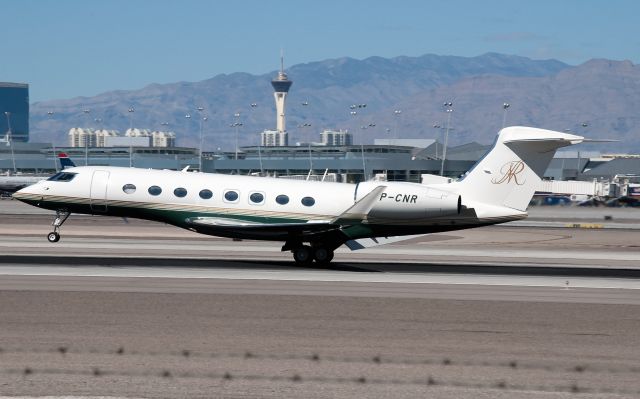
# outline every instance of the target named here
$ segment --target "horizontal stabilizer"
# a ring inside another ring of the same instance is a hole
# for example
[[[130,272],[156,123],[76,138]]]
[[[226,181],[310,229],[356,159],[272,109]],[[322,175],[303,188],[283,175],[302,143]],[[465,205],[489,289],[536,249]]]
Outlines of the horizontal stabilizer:
[[[358,239],[354,240],[350,240],[345,243],[346,246],[353,251],[377,246],[397,242],[408,240],[426,235],[427,234],[419,234],[417,235],[398,236],[386,237],[375,237]]]

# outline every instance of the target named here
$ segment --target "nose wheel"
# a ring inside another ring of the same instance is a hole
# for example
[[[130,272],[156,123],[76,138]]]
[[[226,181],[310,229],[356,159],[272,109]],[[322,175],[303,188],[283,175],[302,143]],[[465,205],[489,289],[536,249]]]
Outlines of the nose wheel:
[[[48,241],[52,243],[58,242],[60,239],[60,234],[57,232],[50,232],[47,236]]]
[[[53,223],[54,231],[49,233],[47,236],[47,240],[52,243],[57,243],[60,239],[60,233],[59,233],[61,225],[66,221],[70,214],[70,212],[66,210],[56,210],[56,217]]]

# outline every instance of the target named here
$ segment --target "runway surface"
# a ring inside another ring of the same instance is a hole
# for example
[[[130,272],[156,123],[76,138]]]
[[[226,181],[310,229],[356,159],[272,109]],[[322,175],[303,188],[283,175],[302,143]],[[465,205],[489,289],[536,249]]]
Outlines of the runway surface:
[[[364,252],[339,251],[331,268],[298,267],[272,243],[216,239],[149,222],[95,217],[73,217],[63,226],[61,243],[51,245],[44,239],[52,219],[45,213],[30,213],[12,202],[7,208],[0,204],[0,395],[152,397],[308,397],[565,398],[640,397],[640,247],[633,217],[613,221],[626,227],[591,229],[516,226],[494,227],[433,235]],[[554,223],[595,222],[601,215],[588,218],[581,214]]]

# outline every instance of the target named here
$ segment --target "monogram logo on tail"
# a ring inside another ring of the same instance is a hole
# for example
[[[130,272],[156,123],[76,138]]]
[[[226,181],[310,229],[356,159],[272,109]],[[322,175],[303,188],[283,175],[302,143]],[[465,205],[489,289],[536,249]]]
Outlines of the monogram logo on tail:
[[[506,183],[508,184],[512,181],[514,181],[516,185],[521,185],[525,184],[526,180],[520,181],[518,176],[518,175],[525,170],[525,166],[523,161],[511,161],[504,164],[500,169],[501,177],[492,179],[491,182],[494,184],[499,184]],[[522,179],[521,175],[520,179]]]

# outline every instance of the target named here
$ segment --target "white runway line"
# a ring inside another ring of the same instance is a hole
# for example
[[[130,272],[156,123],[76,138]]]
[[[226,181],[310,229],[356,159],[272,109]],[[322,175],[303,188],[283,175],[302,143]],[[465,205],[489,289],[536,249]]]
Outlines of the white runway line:
[[[623,261],[640,263],[640,251],[587,250],[534,249],[530,250],[516,249],[499,249],[493,248],[489,251],[485,249],[444,248],[396,246],[390,245],[351,252],[348,248],[338,248],[336,254],[410,256],[419,257],[442,257],[471,258],[475,259],[484,257],[499,258],[512,258],[521,259],[525,258],[557,260]],[[82,250],[93,249],[98,250],[161,251],[187,251],[194,254],[206,252],[230,250],[229,241],[206,241],[189,242],[185,240],[153,240],[137,239],[128,241],[124,239],[63,238],[60,242],[53,244],[49,243],[45,239],[12,237],[4,237],[0,244],[3,253],[8,254],[17,249],[42,249],[69,250],[70,255],[75,250]],[[280,245],[271,243],[241,242],[241,253],[253,253],[257,252],[280,253]]]
[[[130,267],[122,266],[115,267],[85,266],[76,267],[54,266],[5,265],[0,268],[0,275],[98,277],[144,277],[184,279],[223,279],[246,280],[303,281],[328,282],[393,283],[438,284],[540,287],[558,287],[558,289],[567,289],[566,281],[569,281],[568,288],[640,289],[640,279],[604,278],[553,276],[543,276],[447,274],[441,273],[436,274],[359,272],[358,273],[329,270],[293,270],[289,271],[277,270],[256,270],[226,269]]]

